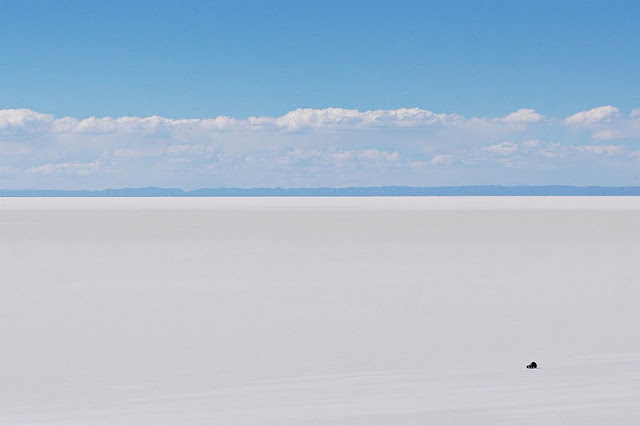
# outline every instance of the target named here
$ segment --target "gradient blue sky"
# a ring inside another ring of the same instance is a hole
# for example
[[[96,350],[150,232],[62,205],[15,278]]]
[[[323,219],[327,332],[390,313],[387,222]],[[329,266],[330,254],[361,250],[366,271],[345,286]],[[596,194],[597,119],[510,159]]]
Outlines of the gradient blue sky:
[[[518,184],[640,185],[640,3],[629,1],[402,2],[360,1],[323,2],[25,1],[4,0],[0,6],[0,184],[4,188],[40,187],[87,188],[152,185],[190,188],[206,186],[292,186]]]

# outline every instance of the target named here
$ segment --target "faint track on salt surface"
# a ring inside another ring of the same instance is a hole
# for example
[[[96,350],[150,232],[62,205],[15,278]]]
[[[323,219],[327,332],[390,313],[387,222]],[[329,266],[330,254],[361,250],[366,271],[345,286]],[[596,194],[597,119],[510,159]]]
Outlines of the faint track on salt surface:
[[[30,414],[28,423],[38,423],[38,416],[50,424],[107,424],[110,417],[142,424],[151,424],[164,421],[177,422],[186,421],[220,424],[263,424],[262,420],[269,419],[268,424],[385,424],[393,423],[416,424],[427,422],[467,424],[575,424],[604,421],[608,424],[632,424],[640,415],[637,401],[640,395],[640,361],[632,359],[631,354],[586,356],[584,362],[576,361],[576,357],[556,360],[558,365],[549,367],[546,371],[523,371],[519,368],[477,371],[474,375],[464,372],[445,375],[432,375],[422,370],[378,371],[293,377],[253,381],[244,385],[223,387],[194,392],[161,394],[153,397],[134,398],[89,406],[70,411],[58,410]]]

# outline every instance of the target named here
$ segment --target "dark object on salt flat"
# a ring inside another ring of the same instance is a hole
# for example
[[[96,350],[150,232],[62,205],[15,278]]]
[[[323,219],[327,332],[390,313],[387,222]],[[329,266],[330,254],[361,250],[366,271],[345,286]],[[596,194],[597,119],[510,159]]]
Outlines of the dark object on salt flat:
[[[537,363],[534,361],[532,362],[528,365],[525,367],[528,369],[536,369],[537,367]]]

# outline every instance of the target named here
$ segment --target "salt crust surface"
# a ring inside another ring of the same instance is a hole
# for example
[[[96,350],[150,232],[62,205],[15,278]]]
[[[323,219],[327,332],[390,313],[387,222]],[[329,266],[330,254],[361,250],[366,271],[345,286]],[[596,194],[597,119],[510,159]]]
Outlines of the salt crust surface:
[[[0,209],[123,209],[229,209],[252,210],[257,209],[284,210],[327,209],[350,210],[356,209],[377,210],[453,210],[538,209],[571,209],[640,210],[640,197],[626,196],[576,196],[572,197],[550,196],[512,196],[504,197],[484,196],[480,197],[452,196],[440,197],[431,197],[150,197],[146,198],[130,197],[97,197],[93,198],[73,197],[0,197]]]
[[[0,199],[0,366],[0,424],[310,424],[640,424],[640,322],[638,272],[640,245],[640,199],[631,197],[405,197],[399,198],[294,198]],[[537,371],[524,369],[532,359],[541,366]]]

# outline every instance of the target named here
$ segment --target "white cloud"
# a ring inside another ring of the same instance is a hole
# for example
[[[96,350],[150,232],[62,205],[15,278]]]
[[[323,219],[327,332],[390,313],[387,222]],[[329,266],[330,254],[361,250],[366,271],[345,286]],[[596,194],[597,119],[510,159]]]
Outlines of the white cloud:
[[[198,144],[196,145],[180,144],[182,145],[171,145],[166,149],[166,153],[170,155],[182,155],[203,156],[207,156],[211,155],[214,151],[213,147],[209,145]]]
[[[455,163],[456,159],[453,155],[449,154],[440,154],[432,158],[431,163],[432,164],[438,166],[446,166],[451,165]]]
[[[286,130],[315,129],[326,128],[377,127],[381,126],[400,127],[427,126],[445,123],[449,121],[458,121],[461,117],[454,114],[437,114],[431,111],[415,108],[403,108],[395,110],[377,110],[361,112],[354,109],[332,108],[321,109],[301,108],[290,112],[281,117],[274,118],[264,117],[252,117],[248,119],[248,123],[253,126],[260,126],[269,125]]]
[[[508,156],[518,150],[518,145],[512,142],[503,142],[503,143],[495,145],[480,148],[484,151],[504,156]]]
[[[103,164],[98,160],[87,163],[73,162],[53,163],[49,163],[39,166],[27,169],[27,174],[38,174],[42,175],[57,174],[72,174],[80,176],[86,176],[101,171],[103,168]]]
[[[522,142],[521,145],[526,148],[537,148],[541,146],[541,141],[537,139],[530,139]]]
[[[336,160],[341,161],[355,159],[382,162],[398,161],[400,156],[398,152],[390,152],[382,151],[375,149],[363,149],[365,150],[351,151],[344,151],[333,154],[332,157]]]
[[[57,134],[73,133],[78,124],[79,120],[75,118],[71,117],[63,117],[63,118],[52,120],[51,131]]]
[[[490,118],[480,118],[474,117],[467,119],[458,114],[444,114],[418,108],[403,108],[392,110],[374,110],[362,112],[356,109],[330,108],[321,109],[299,108],[279,117],[251,117],[245,120],[241,120],[223,116],[199,119],[171,119],[158,116],[144,117],[91,117],[83,119],[64,117],[56,119],[52,116],[25,109],[16,109],[0,110],[0,129],[24,130],[35,129],[61,135],[107,135],[111,134],[148,136],[167,135],[187,135],[248,129],[255,130],[267,130],[272,129],[290,131],[306,129],[314,130],[361,129],[386,127],[391,128],[413,128],[435,126],[443,126],[449,128],[472,128],[476,126],[482,127],[492,123],[496,125],[521,125],[541,121],[544,117],[531,109],[520,109],[504,117]]]
[[[392,163],[400,160],[400,154],[397,152],[391,152],[375,149],[350,150],[346,150],[335,152],[312,149],[312,150],[295,149],[281,155],[278,159],[278,164],[287,165],[303,161],[312,161],[327,164],[338,164],[346,162],[375,163]],[[255,161],[255,157],[251,156],[248,160],[245,157],[245,161]]]
[[[32,186],[33,181],[45,188],[51,180],[47,176],[56,176],[56,182],[73,182],[74,177],[84,176],[83,182],[101,179],[99,186],[118,177],[119,186],[143,186],[164,183],[173,186],[220,186],[321,185],[362,182],[349,177],[377,173],[369,182],[387,183],[390,176],[401,176],[393,183],[417,185],[437,182],[432,180],[423,182],[418,178],[435,172],[440,177],[456,172],[471,177],[473,169],[480,173],[510,168],[553,167],[563,165],[613,163],[605,158],[617,155],[617,162],[628,161],[632,171],[640,140],[640,108],[625,114],[610,105],[574,114],[563,120],[548,118],[532,109],[523,108],[502,117],[464,117],[458,114],[441,114],[418,108],[363,111],[342,108],[298,109],[278,117],[255,117],[240,119],[222,116],[211,118],[173,119],[162,117],[57,117],[25,109],[0,110],[0,166],[6,181],[19,186]],[[566,125],[583,127],[592,134],[593,145],[585,144],[583,132],[566,132]],[[625,144],[595,143],[624,138]],[[439,167],[455,165],[465,166],[446,169]]]
[[[187,130],[205,132],[224,131],[237,127],[239,121],[228,117],[223,116],[207,119],[169,119],[157,116],[149,117],[121,117],[117,118],[105,117],[101,118],[91,117],[81,120],[69,117],[64,117],[53,122],[53,131],[57,133],[84,134],[107,134],[111,133],[138,134],[148,136],[153,135],[175,133]]]
[[[281,117],[252,117],[242,120],[224,116],[198,119],[171,119],[159,116],[143,117],[91,117],[83,119],[64,117],[56,119],[52,116],[26,109],[12,109],[0,110],[0,131],[43,131],[58,134],[124,134],[130,134],[146,136],[221,132],[246,129],[276,129],[294,131],[303,129],[318,130],[326,129],[391,128],[441,126],[447,128],[481,128],[490,125],[517,125],[519,130],[524,125],[545,121],[545,117],[533,109],[523,108],[502,117],[488,118],[474,117],[466,118],[458,114],[444,114],[418,108],[402,108],[394,110],[374,110],[361,112],[355,109],[333,108],[317,109],[301,108],[289,112]],[[625,117],[618,108],[608,105],[576,113],[563,120],[564,124],[574,126],[591,126],[610,122],[614,118]],[[631,119],[640,117],[640,109],[635,109],[626,117]],[[608,133],[604,133],[605,129],[596,135],[600,138],[607,138]]]
[[[590,145],[586,146],[577,148],[583,150],[589,153],[610,156],[617,155],[625,151],[625,147],[621,145]]]
[[[622,138],[624,137],[624,133],[620,131],[613,129],[605,129],[600,131],[596,132],[592,135],[593,138],[599,140],[610,140]]]
[[[308,108],[304,109],[297,109],[288,113],[281,117],[274,119],[273,122],[276,126],[293,130],[308,127],[317,128],[331,126],[337,126],[341,124],[352,125],[357,123],[361,118],[361,113],[356,110],[339,108],[313,109]]]
[[[39,131],[47,128],[53,120],[53,116],[37,112],[27,109],[5,109],[0,111],[0,131],[14,130],[31,131]]]
[[[609,120],[621,114],[619,108],[609,105],[607,105],[576,113],[568,117],[564,120],[565,124],[572,126],[592,126]]]
[[[496,122],[499,122],[512,124],[535,123],[543,120],[544,116],[538,113],[533,109],[529,109],[523,108],[511,113],[504,117],[500,117],[495,119]]]
[[[447,165],[457,162],[468,165],[485,165],[496,164],[502,167],[515,168],[530,167],[539,164],[542,159],[547,165],[551,161],[562,161],[566,159],[577,159],[586,160],[596,157],[608,157],[617,156],[626,152],[627,148],[623,145],[565,145],[557,143],[543,143],[538,140],[525,140],[519,144],[508,142],[485,147],[464,149],[454,154],[442,154],[435,157],[430,162],[434,165]],[[632,153],[628,156],[636,159],[636,154]]]

